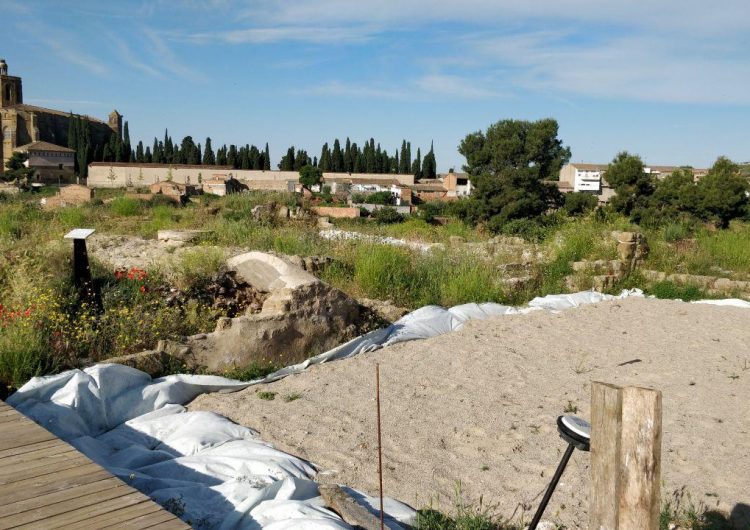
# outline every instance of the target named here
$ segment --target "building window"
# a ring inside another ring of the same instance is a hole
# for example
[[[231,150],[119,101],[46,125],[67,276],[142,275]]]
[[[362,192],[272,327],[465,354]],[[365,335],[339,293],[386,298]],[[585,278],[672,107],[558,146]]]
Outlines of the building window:
[[[61,171],[63,169],[63,165],[61,162],[58,166]]]

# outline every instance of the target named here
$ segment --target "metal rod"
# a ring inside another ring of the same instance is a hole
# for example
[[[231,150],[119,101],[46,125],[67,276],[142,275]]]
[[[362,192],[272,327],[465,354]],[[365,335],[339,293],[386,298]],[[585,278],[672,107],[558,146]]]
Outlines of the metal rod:
[[[379,363],[376,363],[376,392],[377,414],[378,455],[379,492],[380,496],[380,524],[381,530],[384,530],[384,514],[383,491],[382,459],[381,419],[380,392],[380,376]]]
[[[559,464],[550,484],[545,493],[540,505],[531,522],[528,530],[535,530],[553,493],[572,454],[575,448],[573,444],[569,444]]]

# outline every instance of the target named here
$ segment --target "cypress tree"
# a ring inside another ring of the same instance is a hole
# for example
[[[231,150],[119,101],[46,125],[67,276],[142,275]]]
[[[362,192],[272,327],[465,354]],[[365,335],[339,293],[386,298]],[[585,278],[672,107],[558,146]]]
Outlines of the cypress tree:
[[[313,167],[318,167],[318,160],[317,156],[314,156],[313,159],[313,164],[312,162]]]
[[[365,158],[365,162],[364,166],[367,173],[375,173],[375,151],[374,140],[375,139],[371,138],[369,143],[366,143]]]
[[[382,173],[382,153],[381,148],[379,142],[375,151],[374,161],[374,165],[373,169],[375,173]]]
[[[207,137],[206,140],[204,152],[202,162],[203,165],[216,165],[216,158],[212,148],[211,141],[210,137]]]
[[[331,171],[331,157],[329,147],[327,141],[323,146],[321,152],[319,164],[319,168],[320,168],[322,172],[327,172]]]
[[[144,157],[144,162],[147,163],[152,163],[153,157],[149,146],[146,146]]]
[[[335,138],[331,159],[331,171],[338,173],[344,171],[344,161],[339,140]]]
[[[268,143],[265,144],[264,159],[264,170],[270,170],[271,168],[270,155]]]
[[[434,149],[433,142],[431,142],[430,150],[424,159],[422,167],[422,173],[423,177],[428,179],[432,179],[436,178],[436,162],[434,154]]]
[[[400,171],[400,167],[399,156],[398,149],[393,159],[392,167],[391,168],[391,172],[398,174]]]
[[[139,141],[136,147],[135,158],[134,156],[135,161],[139,163],[143,163],[145,161],[144,158],[144,149],[143,142]]]
[[[125,121],[124,126],[123,137],[122,142],[123,160],[126,162],[131,162],[131,152],[132,152],[130,136],[129,131],[129,125],[127,121]]]
[[[246,145],[244,149],[244,154],[242,160],[242,169],[252,169],[252,163],[250,155],[250,146]]]
[[[347,137],[344,151],[343,166],[344,172],[348,173],[352,173],[352,162],[351,143],[349,137]]]
[[[419,148],[418,148],[416,157],[413,163],[412,168],[412,172],[416,179],[420,179],[422,175],[421,164],[421,153]]]
[[[236,146],[234,144],[230,144],[227,156],[227,165],[231,166],[234,170],[239,168],[239,160]]]

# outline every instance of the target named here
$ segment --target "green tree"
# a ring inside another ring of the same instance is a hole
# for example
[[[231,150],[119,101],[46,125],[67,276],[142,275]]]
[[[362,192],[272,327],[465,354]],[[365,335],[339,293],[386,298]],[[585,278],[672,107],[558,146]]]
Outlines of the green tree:
[[[144,146],[142,141],[139,141],[136,147],[135,160],[135,161],[139,163],[143,163],[145,161]]]
[[[571,192],[564,195],[564,209],[569,215],[576,216],[583,215],[595,209],[598,204],[598,197],[590,193],[582,192]]]
[[[748,211],[748,192],[749,188],[747,179],[741,174],[739,166],[725,157],[720,157],[705,176],[698,182],[697,187],[699,213],[705,219],[715,221],[718,227],[725,228],[732,219],[746,215]]]
[[[433,179],[437,177],[436,166],[436,161],[434,153],[434,146],[432,142],[431,143],[430,151],[425,155],[422,167],[422,172],[423,178],[429,179]]]
[[[238,155],[236,145],[231,144],[228,151],[227,158],[227,165],[228,165],[235,169],[239,169],[239,165],[240,161]]]
[[[28,155],[26,153],[18,152],[13,152],[12,154],[5,164],[6,169],[4,173],[0,174],[3,180],[10,182],[14,181],[18,182],[32,177],[34,173],[34,169],[25,167],[25,163],[28,159]]]
[[[389,205],[394,205],[396,201],[392,193],[388,191],[379,191],[369,194],[366,199],[366,202],[370,204]]]
[[[125,162],[129,162],[133,161],[131,158],[131,143],[129,131],[129,124],[125,120],[123,132],[122,147],[122,160]]]
[[[322,179],[322,172],[320,168],[312,165],[305,165],[300,168],[299,173],[299,180],[303,187],[309,190],[314,186],[319,185]]]
[[[282,157],[281,161],[279,162],[278,167],[281,171],[293,171],[295,166],[295,150],[294,145],[288,148],[286,155]]]
[[[630,217],[635,222],[639,222],[643,214],[650,204],[651,196],[654,192],[655,188],[654,178],[646,172],[642,161],[639,156],[624,151],[619,153],[610,164],[604,174],[604,178],[614,190],[616,194],[609,202],[611,208]]]
[[[327,172],[331,171],[331,156],[330,149],[327,142],[322,146],[321,155],[319,161],[319,166],[323,172]]]
[[[213,151],[211,143],[211,138],[207,136],[204,151],[202,161],[202,165],[216,165],[216,158]]]
[[[270,170],[271,167],[270,156],[269,146],[267,142],[265,145],[264,156],[264,164],[263,169],[266,170]]]
[[[422,178],[421,154],[420,148],[418,148],[416,157],[412,165],[412,174],[418,179]]]
[[[339,140],[337,137],[334,141],[333,149],[331,155],[331,171],[336,173],[343,172],[344,168],[344,159]]]
[[[467,135],[461,142],[458,150],[467,160],[464,170],[469,174],[474,188],[471,198],[462,205],[461,214],[467,220],[474,223],[485,221],[490,229],[497,231],[506,223],[516,219],[537,218],[550,209],[561,205],[562,197],[556,186],[545,181],[558,175],[560,168],[570,159],[570,151],[558,137],[558,123],[553,119],[544,119],[538,121],[502,120],[490,126],[485,133],[480,131]]]

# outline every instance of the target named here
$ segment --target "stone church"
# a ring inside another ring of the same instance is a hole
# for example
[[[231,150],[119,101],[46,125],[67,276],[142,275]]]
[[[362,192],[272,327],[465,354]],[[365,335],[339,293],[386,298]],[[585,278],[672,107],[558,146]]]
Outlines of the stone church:
[[[43,142],[67,148],[70,112],[61,111],[23,104],[22,78],[9,75],[7,63],[0,58],[0,131],[2,135],[0,146],[0,173],[4,172],[6,162],[15,150],[19,150],[36,142]],[[79,116],[89,122],[92,145],[103,146],[112,134],[122,135],[122,116],[115,110],[108,116],[108,123],[88,116]]]

